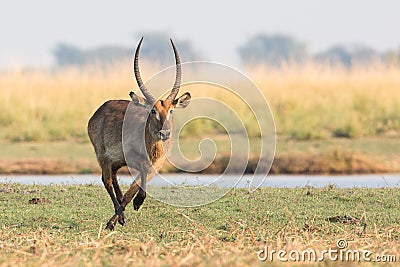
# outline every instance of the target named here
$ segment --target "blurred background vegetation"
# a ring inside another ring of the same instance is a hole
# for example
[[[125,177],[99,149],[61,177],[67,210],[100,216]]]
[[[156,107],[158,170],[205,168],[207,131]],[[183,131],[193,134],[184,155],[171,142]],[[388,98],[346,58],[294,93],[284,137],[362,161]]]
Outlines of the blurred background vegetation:
[[[251,37],[237,49],[241,62],[244,67],[266,66],[271,67],[280,68],[290,64],[302,65],[312,62],[332,66],[349,68],[360,65],[369,65],[377,63],[392,66],[397,66],[400,62],[400,49],[381,52],[377,51],[365,44],[351,44],[347,45],[339,44],[335,44],[324,51],[313,54],[308,50],[306,44],[290,36],[277,34],[273,35],[269,34],[258,34]],[[72,44],[60,43],[54,48],[53,53],[57,67],[75,66],[108,65],[124,61],[128,58],[132,58],[133,51],[133,47],[111,46],[102,46],[92,49],[86,50]],[[156,62],[162,65],[169,65],[172,57],[170,47],[165,44],[169,37],[167,34],[159,33],[150,33],[146,35],[146,45],[142,46],[141,57],[151,62]],[[207,59],[200,50],[196,48],[187,40],[175,40],[176,44],[179,49],[180,55],[184,62]]]
[[[336,45],[326,51],[314,55],[309,53],[305,44],[288,36],[259,34],[251,38],[238,48],[243,72],[254,81],[269,102],[275,120],[278,143],[277,153],[313,152],[317,158],[322,153],[333,155],[349,155],[340,151],[349,151],[382,156],[398,167],[397,158],[399,147],[396,141],[400,136],[400,50],[379,53],[364,45],[341,46]],[[103,46],[90,50],[84,50],[74,45],[59,43],[53,51],[56,65],[47,69],[18,69],[0,72],[0,143],[4,149],[0,159],[13,158],[14,153],[20,159],[40,156],[21,146],[9,146],[10,143],[36,143],[48,144],[59,142],[86,144],[85,149],[91,151],[86,129],[87,121],[97,108],[108,99],[128,99],[128,92],[138,89],[132,74],[132,59],[134,48]],[[159,33],[146,35],[146,43],[141,51],[141,71],[144,81],[174,62],[170,47],[167,43],[168,36]],[[251,139],[257,144],[259,137],[259,129],[248,109],[234,97],[219,93],[211,88],[196,91],[196,85],[190,85],[193,97],[206,96],[222,100],[231,105],[235,105]],[[226,130],[209,120],[197,119],[188,124],[181,133],[182,138],[193,138],[224,135]],[[175,40],[182,62],[206,59],[188,40]],[[93,154],[85,151],[83,157],[96,161]],[[229,124],[230,116],[226,114],[224,123]],[[48,157],[53,158],[57,153],[49,152]],[[198,150],[182,147],[187,151]],[[72,151],[62,153],[76,155]],[[15,151],[26,150],[26,154]],[[187,141],[189,147],[193,141]]]
[[[338,137],[353,138],[397,133],[400,128],[400,51],[390,51],[379,53],[364,45],[356,45],[349,47],[336,45],[324,52],[314,55],[309,54],[304,44],[288,36],[259,34],[251,38],[238,49],[243,67],[247,74],[260,88],[269,102],[274,116],[278,135],[294,140],[311,140]],[[54,50],[56,65],[50,69],[25,69],[0,73],[0,126],[0,139],[10,141],[49,141],[72,140],[87,142],[86,125],[87,120],[97,107],[106,100],[120,97],[125,98],[130,90],[137,90],[131,71],[132,48],[112,46],[101,46],[92,50],[83,50],[72,45],[58,44]],[[146,35],[146,43],[141,52],[141,67],[143,75],[147,78],[174,62],[170,47],[166,45],[167,35],[160,33]],[[196,120],[181,134],[213,133],[217,134],[222,130],[208,121]],[[189,41],[176,40],[177,45],[183,62],[202,59],[201,53],[193,47]],[[239,112],[251,137],[258,136],[257,125],[247,115],[249,110],[241,108]],[[233,98],[214,93],[210,89],[206,95],[239,105]]]

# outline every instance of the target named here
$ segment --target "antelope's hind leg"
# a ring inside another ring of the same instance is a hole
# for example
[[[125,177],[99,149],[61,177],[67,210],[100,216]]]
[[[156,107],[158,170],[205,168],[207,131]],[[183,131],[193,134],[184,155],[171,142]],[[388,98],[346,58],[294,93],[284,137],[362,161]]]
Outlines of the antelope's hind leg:
[[[112,170],[112,180],[113,186],[119,206],[121,205],[123,196],[117,179],[117,175],[116,175],[119,168],[120,167],[113,167]],[[123,226],[126,224],[125,219],[124,212],[123,212],[119,215],[118,222],[119,224]],[[116,213],[119,208],[118,206],[118,209],[114,209]]]
[[[120,204],[116,197],[114,193],[113,186],[113,180],[111,166],[110,164],[105,164],[103,165],[102,166],[102,180],[105,187],[113,203],[115,212],[116,211],[119,210],[120,206]],[[113,225],[111,229],[109,224],[107,224],[106,229],[108,229],[112,230],[114,227]]]

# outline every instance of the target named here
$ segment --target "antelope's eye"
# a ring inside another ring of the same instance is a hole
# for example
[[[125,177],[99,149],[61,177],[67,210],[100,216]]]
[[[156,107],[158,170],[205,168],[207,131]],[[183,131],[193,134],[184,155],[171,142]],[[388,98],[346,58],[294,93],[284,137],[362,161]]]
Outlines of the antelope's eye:
[[[151,113],[154,114],[156,114],[156,110],[152,109],[151,108]]]
[[[172,108],[169,112],[172,114],[174,111]]]

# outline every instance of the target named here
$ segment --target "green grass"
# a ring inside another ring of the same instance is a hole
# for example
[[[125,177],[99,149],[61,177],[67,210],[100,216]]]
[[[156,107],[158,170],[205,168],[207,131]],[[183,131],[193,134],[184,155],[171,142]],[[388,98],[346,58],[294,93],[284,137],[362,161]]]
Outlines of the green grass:
[[[192,208],[184,208],[168,206],[148,197],[141,209],[136,213],[130,204],[126,210],[127,224],[123,227],[117,225],[114,233],[103,230],[107,221],[113,214],[112,204],[104,188],[100,186],[90,185],[82,186],[78,185],[32,186],[9,184],[0,184],[0,228],[0,265],[11,266],[20,265],[37,266],[57,264],[65,266],[107,266],[112,265],[125,266],[134,264],[139,266],[194,265],[206,266],[210,265],[237,266],[260,264],[255,253],[266,244],[276,249],[299,249],[313,248],[319,251],[333,246],[338,238],[345,238],[349,243],[349,248],[356,249],[367,248],[375,253],[397,254],[400,248],[400,235],[398,222],[400,221],[400,192],[398,188],[386,189],[338,189],[332,186],[320,189],[312,188],[282,189],[265,188],[251,193],[243,189],[234,189],[224,197],[209,205]],[[329,217],[349,215],[359,220],[355,223],[329,222]],[[27,203],[32,197],[45,198],[52,202],[35,205]],[[168,194],[168,188],[155,188]]]
[[[1,146],[0,153],[0,160],[8,160],[31,159],[50,158],[64,160],[77,160],[81,158],[88,159],[92,159],[96,162],[94,151],[90,143],[68,142],[51,142],[47,143],[41,142],[2,142],[0,145]]]
[[[325,153],[335,149],[357,152],[367,156],[373,156],[387,160],[397,160],[400,150],[400,142],[398,142],[398,138],[385,137],[381,136],[382,137],[367,137],[354,139],[342,138],[332,138],[324,140],[308,140],[304,141],[286,140],[282,138],[278,138],[277,143],[277,152],[318,152]]]

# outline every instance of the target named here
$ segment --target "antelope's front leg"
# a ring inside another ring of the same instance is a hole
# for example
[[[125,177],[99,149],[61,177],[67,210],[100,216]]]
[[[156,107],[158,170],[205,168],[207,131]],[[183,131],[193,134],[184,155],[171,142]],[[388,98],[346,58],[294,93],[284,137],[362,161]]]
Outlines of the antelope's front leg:
[[[147,180],[149,180],[154,176],[154,172],[152,168],[148,168],[150,169],[144,170],[141,173],[141,182],[139,191],[135,197],[133,201],[134,210],[139,210],[139,209],[143,203],[146,197],[146,190]]]
[[[109,220],[105,229],[112,230],[113,230],[115,226],[117,221],[120,225],[124,226],[125,224],[124,207],[123,209],[122,205],[119,205],[119,208],[115,210],[115,213],[111,219]]]
[[[146,197],[146,191],[142,188],[142,184],[141,187],[139,190],[139,191],[133,201],[134,210],[139,210],[139,209],[143,203]]]
[[[108,222],[105,229],[108,230],[112,231],[114,229],[117,219],[118,221],[118,216],[117,218],[115,214]]]

